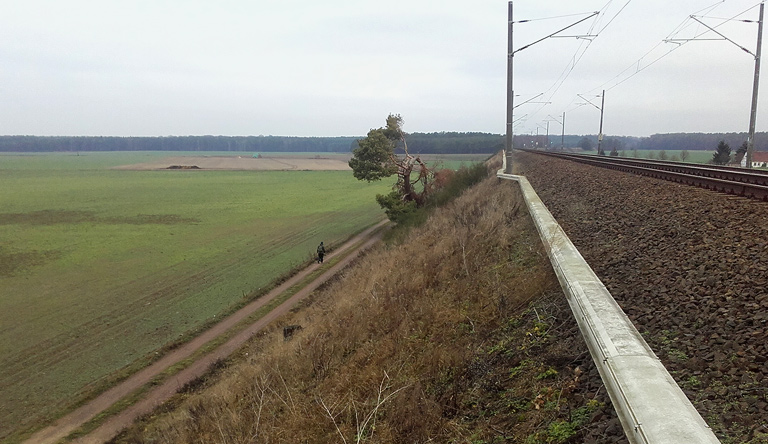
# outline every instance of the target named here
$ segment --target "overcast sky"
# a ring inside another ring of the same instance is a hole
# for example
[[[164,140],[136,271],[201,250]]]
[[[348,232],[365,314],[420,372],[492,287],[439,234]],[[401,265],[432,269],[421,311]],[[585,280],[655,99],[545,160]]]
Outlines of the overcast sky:
[[[371,128],[382,126],[388,113],[402,114],[407,132],[458,131],[505,132],[506,101],[507,0],[325,0],[0,0],[0,135],[93,135],[142,136],[185,135],[285,135],[308,136],[364,135]],[[604,130],[607,135],[644,135],[673,132],[740,132],[748,129],[755,58],[727,41],[700,40],[680,45],[661,42],[667,38],[718,38],[689,17],[693,13],[744,48],[755,53],[758,24],[720,20],[736,16],[757,21],[759,1],[729,0],[515,0],[515,20],[542,19],[513,25],[515,50],[599,11],[596,16],[514,55],[515,103],[533,100],[516,108],[516,133],[542,133],[560,134],[562,115],[566,111],[566,134],[597,134],[601,112],[578,94],[599,106],[601,89],[606,88]],[[768,131],[765,84],[758,108],[757,131]]]

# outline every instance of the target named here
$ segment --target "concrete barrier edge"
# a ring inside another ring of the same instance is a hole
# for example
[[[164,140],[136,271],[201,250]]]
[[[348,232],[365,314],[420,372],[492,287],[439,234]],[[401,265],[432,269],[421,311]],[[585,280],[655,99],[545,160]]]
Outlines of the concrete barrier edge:
[[[496,175],[501,179],[513,180],[519,184],[528,208],[543,242],[555,272],[619,417],[626,434],[632,444],[712,444],[720,442],[657,357],[555,220],[525,177],[506,174],[503,167]]]

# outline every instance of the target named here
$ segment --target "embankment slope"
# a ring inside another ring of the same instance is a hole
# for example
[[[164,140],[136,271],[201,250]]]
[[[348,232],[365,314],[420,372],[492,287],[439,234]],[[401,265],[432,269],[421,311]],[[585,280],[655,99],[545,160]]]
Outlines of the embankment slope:
[[[626,442],[546,257],[515,184],[491,178],[465,192],[461,197],[434,212],[426,224],[413,230],[400,245],[379,245],[333,283],[313,296],[312,302],[275,323],[273,327],[237,353],[227,367],[178,395],[174,400],[122,434],[113,442],[130,443],[251,442],[352,442],[362,438],[369,442],[606,442]],[[290,341],[283,341],[282,326],[302,325]]]

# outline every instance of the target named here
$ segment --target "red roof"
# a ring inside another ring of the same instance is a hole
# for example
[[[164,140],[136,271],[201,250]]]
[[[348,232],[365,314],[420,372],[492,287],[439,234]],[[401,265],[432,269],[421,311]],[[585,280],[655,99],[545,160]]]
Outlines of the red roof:
[[[752,162],[768,162],[768,152],[753,152]]]

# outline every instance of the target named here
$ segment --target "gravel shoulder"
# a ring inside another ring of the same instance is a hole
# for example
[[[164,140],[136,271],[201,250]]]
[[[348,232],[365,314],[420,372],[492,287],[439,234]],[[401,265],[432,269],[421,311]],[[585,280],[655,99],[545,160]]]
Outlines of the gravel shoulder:
[[[515,173],[527,176],[543,201],[705,419],[723,442],[768,443],[768,261],[768,204],[676,184],[528,153],[515,153]]]

